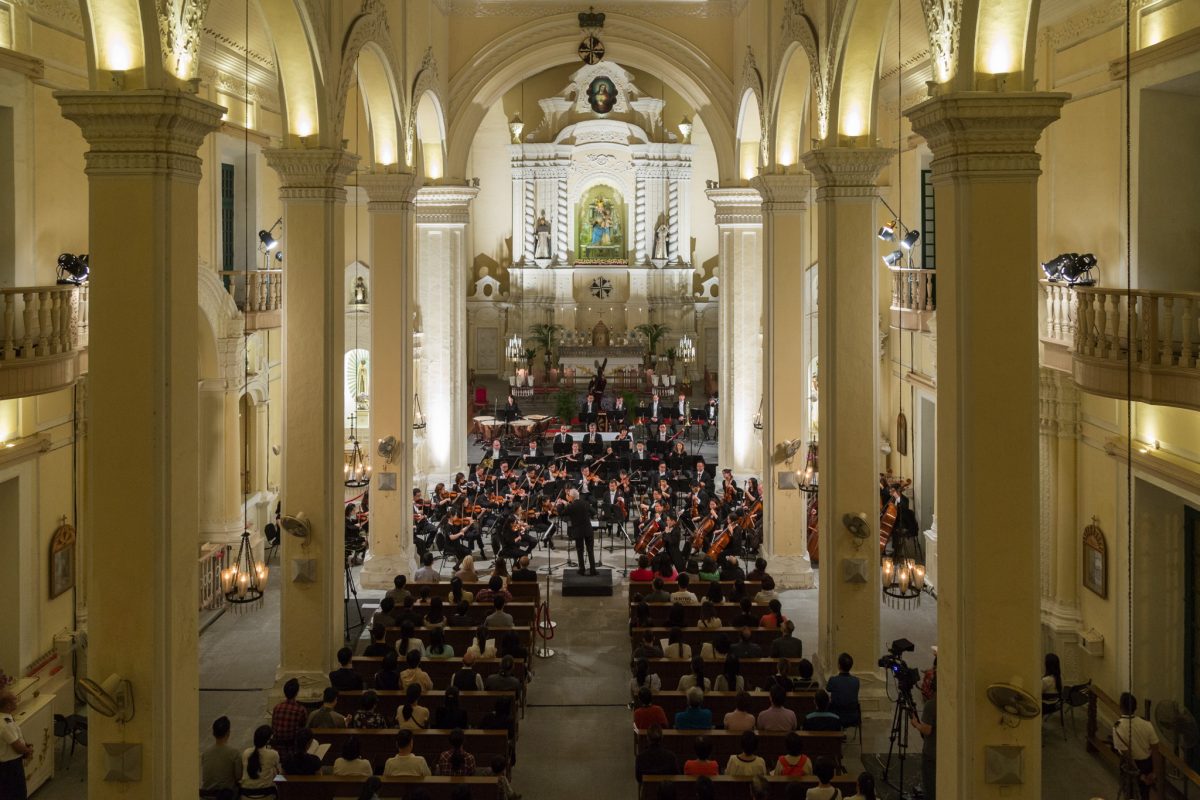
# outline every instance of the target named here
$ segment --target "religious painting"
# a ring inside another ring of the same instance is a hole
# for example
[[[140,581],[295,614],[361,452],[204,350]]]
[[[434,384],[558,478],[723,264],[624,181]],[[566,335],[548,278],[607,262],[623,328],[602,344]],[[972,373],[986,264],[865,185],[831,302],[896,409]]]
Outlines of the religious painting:
[[[75,551],[76,533],[74,527],[63,522],[53,534],[50,545],[50,598],[52,599],[71,589],[75,584]]]
[[[602,184],[593,187],[583,194],[576,209],[577,231],[576,264],[626,264],[625,239],[625,206],[621,194],[614,188]]]
[[[589,83],[587,94],[589,106],[596,114],[607,114],[612,110],[617,100],[617,92],[615,84],[612,79],[607,76],[598,76]]]
[[[1107,578],[1106,545],[1105,536],[1093,517],[1093,523],[1084,529],[1083,540],[1083,580],[1084,586],[1104,599],[1107,595]]]

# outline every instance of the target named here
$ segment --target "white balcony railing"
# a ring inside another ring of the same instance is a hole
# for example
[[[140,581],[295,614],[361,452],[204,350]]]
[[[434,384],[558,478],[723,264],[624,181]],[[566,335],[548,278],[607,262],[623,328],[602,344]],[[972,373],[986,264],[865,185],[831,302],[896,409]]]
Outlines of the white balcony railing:
[[[1077,316],[1076,290],[1064,284],[1041,280],[1040,283],[1045,312],[1040,339],[1065,346],[1071,346],[1074,340]]]
[[[88,344],[88,286],[84,285],[0,288],[0,399],[33,395],[64,388],[72,384],[81,370],[80,359]]]
[[[929,331],[928,323],[936,310],[936,271],[931,269],[889,267],[892,287],[891,312],[891,325],[903,330]]]
[[[224,597],[221,591],[220,574],[231,554],[231,546],[212,543],[206,543],[201,545],[198,561],[200,594],[199,599],[199,610],[203,612],[217,609],[224,603]]]
[[[248,271],[232,270],[219,273],[237,307],[245,315],[245,330],[253,330],[279,327],[281,320],[283,277],[283,269],[261,269]]]
[[[1124,397],[1127,390],[1126,373],[1131,367],[1133,398],[1139,401],[1200,409],[1200,293],[1135,291],[1089,287],[1073,289],[1077,303],[1077,323],[1074,333],[1073,355],[1075,379],[1082,389],[1107,396]]]

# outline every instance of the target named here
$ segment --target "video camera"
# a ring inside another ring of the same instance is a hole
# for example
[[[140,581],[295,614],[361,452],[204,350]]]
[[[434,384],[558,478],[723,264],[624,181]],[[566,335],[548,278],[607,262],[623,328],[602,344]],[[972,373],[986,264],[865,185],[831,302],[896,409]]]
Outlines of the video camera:
[[[915,645],[909,640],[901,638],[891,642],[888,654],[880,658],[878,662],[879,667],[889,670],[896,681],[901,694],[908,694],[918,683],[920,679],[920,672],[915,668],[909,667],[902,657],[903,653],[915,651]]]

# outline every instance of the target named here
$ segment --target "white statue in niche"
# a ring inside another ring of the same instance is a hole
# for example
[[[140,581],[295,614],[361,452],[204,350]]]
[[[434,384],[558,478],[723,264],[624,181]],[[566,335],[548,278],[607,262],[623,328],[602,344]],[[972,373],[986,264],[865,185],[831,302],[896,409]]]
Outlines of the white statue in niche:
[[[534,259],[547,259],[551,258],[550,247],[550,241],[551,227],[545,216],[544,209],[540,214],[535,224],[535,244]]]
[[[655,236],[653,246],[653,254],[652,258],[655,260],[667,260],[667,244],[668,228],[665,223],[660,223],[655,232]]]
[[[368,302],[368,291],[362,276],[356,276],[353,288],[353,303],[356,305],[366,305]]]

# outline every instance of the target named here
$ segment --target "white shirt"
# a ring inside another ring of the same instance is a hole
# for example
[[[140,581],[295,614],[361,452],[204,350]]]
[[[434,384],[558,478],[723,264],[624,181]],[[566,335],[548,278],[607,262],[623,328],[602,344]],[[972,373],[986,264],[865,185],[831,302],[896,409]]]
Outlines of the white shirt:
[[[3,713],[0,717],[0,763],[8,762],[13,760],[22,758],[22,754],[14,749],[13,745],[18,741],[22,741],[22,734],[12,715]]]
[[[383,776],[405,776],[422,777],[432,775],[425,757],[413,754],[393,756],[386,761],[383,772]]]
[[[1112,738],[1115,750],[1123,754],[1128,749],[1133,759],[1139,761],[1150,758],[1150,747],[1160,744],[1155,728],[1147,719],[1136,717],[1122,717],[1113,727]]]
[[[369,778],[372,774],[372,768],[370,762],[364,758],[360,758],[353,760],[348,760],[340,757],[335,760],[332,771],[333,775],[343,776],[360,775]]]
[[[280,758],[276,750],[268,746],[259,749],[260,765],[259,776],[255,778],[250,777],[249,760],[254,751],[253,747],[247,748],[243,753],[243,777],[241,786],[245,789],[259,789],[273,786],[275,777],[280,773]]]

